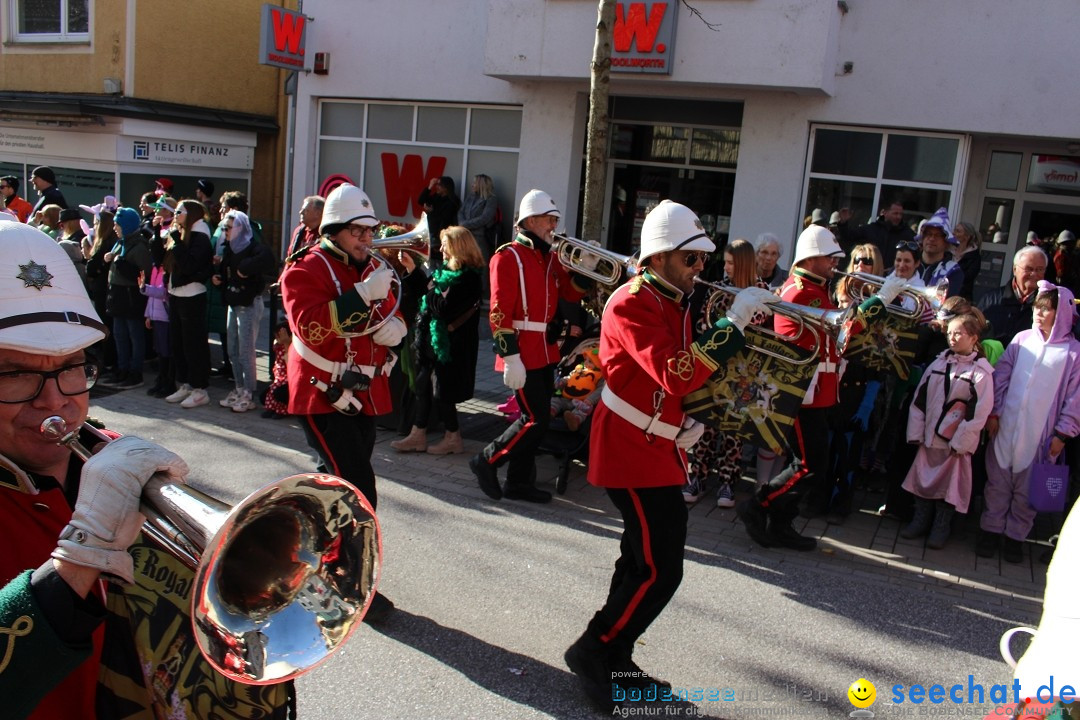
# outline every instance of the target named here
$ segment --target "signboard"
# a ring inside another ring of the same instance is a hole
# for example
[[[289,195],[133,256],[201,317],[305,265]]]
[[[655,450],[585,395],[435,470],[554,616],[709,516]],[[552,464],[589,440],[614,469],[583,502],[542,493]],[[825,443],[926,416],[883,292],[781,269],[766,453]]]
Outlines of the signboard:
[[[613,39],[611,72],[665,74],[670,74],[674,48],[678,0],[669,2],[617,2]]]
[[[253,148],[242,146],[165,138],[143,138],[122,136],[117,138],[117,162],[145,162],[149,164],[155,164],[201,168],[251,170],[253,166]]]
[[[261,14],[260,41],[258,63],[288,70],[301,71],[311,69],[306,60],[306,39],[307,17],[299,12],[264,3]]]
[[[1043,155],[1035,155],[1032,159],[1029,175],[1029,189],[1045,192],[1056,192],[1065,191],[1071,193],[1080,193],[1080,159],[1071,157]]]

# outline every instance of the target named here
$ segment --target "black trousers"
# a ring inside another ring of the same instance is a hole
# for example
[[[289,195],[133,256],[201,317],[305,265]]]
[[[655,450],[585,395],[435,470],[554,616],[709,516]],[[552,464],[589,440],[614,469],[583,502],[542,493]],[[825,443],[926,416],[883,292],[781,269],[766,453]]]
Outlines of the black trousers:
[[[208,339],[207,304],[207,293],[202,293],[189,297],[169,296],[170,340],[173,359],[174,377],[177,384],[187,383],[196,389],[206,389],[209,384],[210,356]]]
[[[795,423],[796,445],[791,465],[772,479],[757,492],[762,505],[767,508],[780,503],[795,503],[802,493],[810,492],[810,502],[827,505],[832,487],[827,482],[829,466],[829,415],[832,408],[816,408],[804,407],[799,410]]]
[[[426,429],[431,415],[431,410],[434,403],[439,418],[447,432],[458,432],[459,428],[458,417],[455,403],[439,398],[434,398],[434,387],[433,383],[435,370],[433,366],[421,366],[416,373],[414,383],[415,401],[413,421],[412,425],[418,428]]]
[[[481,457],[496,468],[508,462],[506,485],[512,487],[527,487],[534,486],[535,452],[550,425],[550,403],[553,391],[555,364],[527,371],[525,386],[515,393],[522,414],[511,426],[481,451]]]
[[[334,413],[303,416],[303,427],[308,444],[318,455],[327,472],[348,481],[365,495],[373,509],[377,509],[377,498],[375,477],[371,464],[371,458],[376,438],[375,417],[361,414],[349,415]]]
[[[624,528],[620,543],[621,554],[616,563],[606,603],[595,615],[588,625],[588,634],[615,649],[632,651],[634,643],[664,609],[681,583],[688,516],[680,485],[656,488],[626,489],[607,488],[607,494],[622,515]]]

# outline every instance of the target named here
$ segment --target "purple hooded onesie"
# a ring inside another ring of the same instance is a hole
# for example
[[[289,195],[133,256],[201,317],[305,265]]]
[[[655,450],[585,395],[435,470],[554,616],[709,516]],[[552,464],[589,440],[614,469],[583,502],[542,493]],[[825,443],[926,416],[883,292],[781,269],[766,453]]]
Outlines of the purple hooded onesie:
[[[1038,294],[1057,288],[1058,294],[1057,312],[1049,339],[1044,338],[1036,323],[1031,330],[1022,331],[1015,336],[996,365],[993,378],[995,398],[993,412],[1000,420],[998,434],[990,441],[987,453],[987,482],[984,494],[985,508],[979,525],[985,532],[1000,533],[1016,541],[1025,540],[1033,525],[1036,514],[1027,501],[1030,467],[1038,459],[1046,461],[1049,441],[1055,435],[1064,440],[1080,434],[1080,344],[1071,333],[1077,314],[1070,289],[1040,280]]]

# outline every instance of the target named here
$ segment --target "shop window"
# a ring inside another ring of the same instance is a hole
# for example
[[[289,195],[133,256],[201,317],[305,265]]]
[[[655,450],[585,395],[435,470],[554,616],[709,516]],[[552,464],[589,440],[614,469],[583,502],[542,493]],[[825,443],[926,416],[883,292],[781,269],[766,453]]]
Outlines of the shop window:
[[[959,141],[955,138],[943,138],[909,135],[891,134],[888,139],[883,176],[888,179],[926,183],[951,184],[955,168],[957,152]]]
[[[413,119],[414,107],[409,105],[386,105],[370,104],[369,111],[367,137],[388,140],[403,140],[407,141],[412,139]]]
[[[63,194],[69,207],[77,207],[82,204],[91,206],[101,202],[106,194],[115,194],[116,178],[114,172],[108,172],[62,167],[54,165],[50,165],[56,175],[58,187]],[[23,196],[33,203],[37,201],[37,194],[32,185],[28,188],[30,197]]]
[[[734,169],[737,164],[740,139],[740,130],[723,130],[694,128],[693,133],[690,154],[690,163],[694,165],[729,168]]]
[[[1023,157],[1022,153],[994,151],[991,155],[991,159],[985,189],[1014,191],[1017,189],[1019,180],[1021,163]]]
[[[810,166],[813,173],[873,177],[877,175],[882,137],[881,133],[874,133],[821,129],[815,135],[813,160]]]
[[[321,108],[320,127],[320,134],[324,136],[349,137],[361,137],[363,134],[365,105],[361,103],[328,103],[323,104]]]
[[[496,147],[517,148],[520,142],[522,114],[519,110],[473,109],[471,118],[469,144],[474,145]]]
[[[360,167],[363,150],[363,144],[359,142],[340,140],[322,139],[319,150],[321,177],[326,177],[333,174],[342,174],[352,178],[354,182],[359,182],[358,171]]]
[[[14,40],[28,42],[87,42],[89,38],[89,28],[91,12],[91,0],[12,0],[11,11],[13,16]]]
[[[613,127],[611,135],[611,158],[616,159],[632,159],[638,161],[685,164],[687,159],[687,148],[690,132],[689,128],[666,125],[636,125],[618,124]]]
[[[848,180],[836,180],[824,178],[812,178],[809,184],[807,206],[811,208],[836,209],[847,206],[852,212],[853,222],[857,225],[874,216],[874,199],[876,187],[873,183],[859,182]]]
[[[427,106],[420,106],[418,110],[416,140],[420,142],[447,144],[461,144],[465,138],[466,116],[466,108]]]
[[[1080,158],[1064,156],[1035,154],[1031,156],[1031,160],[1026,188],[1030,192],[1045,193],[1061,195],[1080,195]]]

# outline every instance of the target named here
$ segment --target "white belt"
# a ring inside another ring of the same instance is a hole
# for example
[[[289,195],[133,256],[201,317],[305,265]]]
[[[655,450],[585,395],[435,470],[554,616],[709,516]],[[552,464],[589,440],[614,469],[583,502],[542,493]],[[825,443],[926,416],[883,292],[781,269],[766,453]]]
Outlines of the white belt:
[[[838,371],[838,363],[831,361],[822,361],[818,363],[817,370],[818,373],[834,373]]]
[[[549,326],[545,323],[530,321],[514,320],[512,323],[512,327],[518,330],[541,332],[546,332]]]
[[[601,397],[607,407],[614,413],[639,429],[644,431],[648,434],[659,436],[673,441],[680,431],[680,427],[661,421],[656,417],[652,417],[634,407],[616,395],[611,389],[609,385],[605,385],[602,390]]]
[[[346,368],[346,363],[331,361],[323,357],[302,342],[296,334],[292,339],[292,346],[299,356],[313,366],[331,374],[333,379],[337,379]],[[387,361],[381,366],[365,365],[355,365],[363,374],[373,378],[378,374],[389,375],[398,358],[393,352],[389,352]]]

